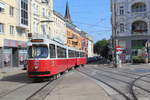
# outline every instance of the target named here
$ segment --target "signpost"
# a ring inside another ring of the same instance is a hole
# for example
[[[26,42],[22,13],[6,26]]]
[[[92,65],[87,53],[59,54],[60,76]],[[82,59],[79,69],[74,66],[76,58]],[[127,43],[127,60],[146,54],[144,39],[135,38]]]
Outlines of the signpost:
[[[120,67],[121,67],[121,60],[119,56],[121,54],[122,54],[124,48],[122,46],[118,45],[114,48],[116,49],[116,54],[117,66]]]
[[[124,48],[122,46],[118,45],[116,47],[116,51],[119,55],[120,54],[122,53]]]

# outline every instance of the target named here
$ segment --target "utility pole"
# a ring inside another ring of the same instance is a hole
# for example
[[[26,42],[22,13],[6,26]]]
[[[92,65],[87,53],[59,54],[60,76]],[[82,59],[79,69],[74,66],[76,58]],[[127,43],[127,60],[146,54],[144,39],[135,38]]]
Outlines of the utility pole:
[[[113,19],[112,23],[113,27],[113,35],[112,36],[113,40],[112,38],[113,44],[113,51],[114,49],[113,56],[113,64],[115,65],[113,65],[116,69],[118,67],[117,64],[117,58],[116,45],[116,41],[117,29],[116,16],[116,3],[115,2],[113,3],[112,1],[113,6],[112,4],[112,9],[114,12],[113,17],[112,21]]]

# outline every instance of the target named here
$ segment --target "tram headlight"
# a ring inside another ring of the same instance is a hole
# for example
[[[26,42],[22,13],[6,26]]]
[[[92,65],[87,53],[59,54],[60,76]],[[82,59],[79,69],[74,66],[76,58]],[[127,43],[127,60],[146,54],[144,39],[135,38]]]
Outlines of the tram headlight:
[[[38,66],[36,66],[33,68],[37,70],[38,68]]]

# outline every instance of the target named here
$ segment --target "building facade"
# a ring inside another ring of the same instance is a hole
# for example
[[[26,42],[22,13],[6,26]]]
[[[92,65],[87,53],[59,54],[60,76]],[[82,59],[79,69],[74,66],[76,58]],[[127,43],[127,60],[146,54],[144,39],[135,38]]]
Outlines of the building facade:
[[[82,49],[85,53],[85,56],[88,57],[88,36],[87,38],[88,35],[89,34],[83,31],[82,30],[80,34],[82,38],[82,46],[81,51]]]
[[[74,24],[67,22],[66,26],[67,30],[67,45],[68,47],[72,47],[77,49],[82,50],[82,37],[80,35],[81,32]]]
[[[87,37],[88,39],[88,44],[87,48],[88,50],[87,49],[88,53],[88,57],[93,57],[94,55],[94,43],[92,37],[88,35]]]
[[[27,51],[28,33],[32,33],[32,37],[34,38],[41,37],[41,36],[50,38],[51,36],[51,28],[52,24],[50,23],[52,12],[53,14],[53,0],[0,0],[0,57],[0,68],[3,67],[9,67],[13,66],[14,67],[19,66],[23,66],[24,60],[27,59]]]
[[[150,0],[111,0],[111,5],[112,19],[112,23],[113,37],[116,37],[117,41],[117,45],[120,45],[125,48],[126,52],[126,54],[131,55],[133,55],[133,53],[137,52],[141,49],[145,47],[146,47],[146,43],[149,42],[150,38],[150,4]]]
[[[66,23],[64,17],[62,15],[55,11],[53,11],[52,18],[53,21],[52,26],[52,31],[53,35],[52,33],[52,39],[61,43],[65,45],[67,43],[67,39],[66,34],[67,34],[66,27]]]
[[[53,6],[53,0],[31,0],[30,5],[30,19],[31,17],[30,22],[30,32],[28,33],[32,33],[32,38],[37,38],[39,37],[52,38],[52,25],[53,21],[52,23]]]
[[[26,48],[27,40],[27,34],[26,34],[29,30],[29,7],[30,1],[26,0],[0,0],[0,68],[3,67],[8,67],[12,66],[14,67],[19,66],[23,64],[23,60],[26,59],[26,54],[27,52],[25,48]]]

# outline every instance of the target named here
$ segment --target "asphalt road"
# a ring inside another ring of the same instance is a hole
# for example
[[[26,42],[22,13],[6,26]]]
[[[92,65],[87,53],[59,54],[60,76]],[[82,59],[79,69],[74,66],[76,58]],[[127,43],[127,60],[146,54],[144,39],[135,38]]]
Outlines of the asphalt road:
[[[150,66],[149,64],[135,65],[127,64],[122,66],[124,67],[120,68],[114,68],[110,66],[112,65],[98,65],[94,64],[96,65],[86,65],[85,67],[81,67],[77,69],[74,71],[74,75],[78,73],[78,72],[89,78],[97,84],[101,83],[100,84],[100,85],[109,95],[112,99],[113,100],[150,100]],[[53,81],[49,81],[40,82],[36,83],[32,80],[28,78],[25,71],[23,71],[18,73],[6,76],[1,80],[0,81],[0,100],[43,100],[56,86],[57,88],[57,84],[63,80],[63,77]],[[72,76],[70,75],[68,79],[70,82],[76,80],[76,81],[78,80],[72,77],[78,77],[76,76]],[[86,77],[81,77],[83,78],[79,78],[79,80],[82,80]],[[64,85],[68,84],[67,83],[66,84],[64,80]],[[68,92],[70,92],[65,90],[67,94]],[[66,74],[67,76],[70,72]],[[72,84],[71,87],[73,87]]]

